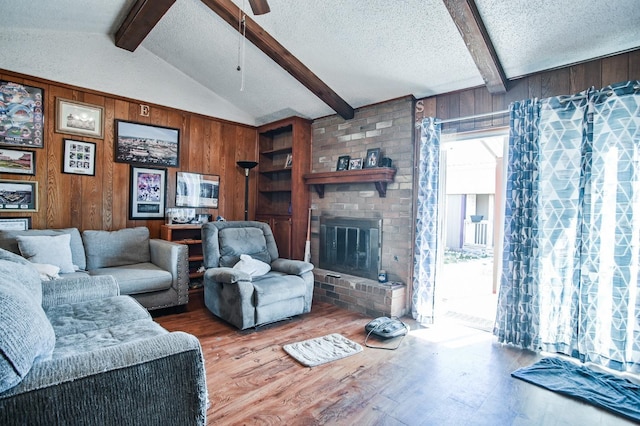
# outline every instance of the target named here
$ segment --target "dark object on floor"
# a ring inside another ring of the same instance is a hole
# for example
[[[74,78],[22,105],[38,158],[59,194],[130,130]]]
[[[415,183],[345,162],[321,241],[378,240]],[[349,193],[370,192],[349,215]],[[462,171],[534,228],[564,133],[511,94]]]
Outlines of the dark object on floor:
[[[516,370],[511,375],[522,380],[559,393],[576,398],[623,416],[636,422],[640,421],[640,386],[620,377],[610,374],[595,371],[583,365],[579,365],[557,358],[544,358],[533,365]]]

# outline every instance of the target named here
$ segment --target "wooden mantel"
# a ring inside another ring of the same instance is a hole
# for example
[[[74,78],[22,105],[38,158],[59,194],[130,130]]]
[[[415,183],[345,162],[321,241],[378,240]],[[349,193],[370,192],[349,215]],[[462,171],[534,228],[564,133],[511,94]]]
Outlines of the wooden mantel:
[[[397,169],[388,167],[377,167],[375,168],[368,168],[357,170],[352,170],[312,173],[304,174],[304,180],[307,185],[313,185],[320,198],[324,198],[324,185],[329,184],[369,183],[374,183],[380,197],[386,197],[387,183],[393,181]]]

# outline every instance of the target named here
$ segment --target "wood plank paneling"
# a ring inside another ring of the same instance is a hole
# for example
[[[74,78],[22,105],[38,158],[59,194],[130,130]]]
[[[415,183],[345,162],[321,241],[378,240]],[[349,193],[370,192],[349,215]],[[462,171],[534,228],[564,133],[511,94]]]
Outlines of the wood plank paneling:
[[[234,165],[238,159],[255,159],[257,154],[256,131],[253,127],[151,104],[149,117],[140,115],[140,105],[148,103],[67,85],[7,71],[0,70],[0,79],[44,88],[45,139],[44,148],[36,150],[36,176],[3,174],[2,179],[39,181],[39,211],[26,213],[2,212],[0,216],[31,216],[33,228],[49,228],[76,227],[80,229],[99,229],[112,230],[136,226],[148,226],[153,237],[160,237],[160,226],[165,220],[129,220],[130,164],[114,163],[114,120],[119,119],[180,129],[180,168],[167,168],[167,207],[175,206],[175,180],[177,171],[220,175],[221,193],[218,209],[198,209],[198,213],[211,213],[214,217],[221,215],[230,220],[241,220],[244,216],[244,178]],[[104,107],[104,139],[100,139],[55,133],[55,109],[56,97],[84,102]],[[64,138],[96,143],[96,176],[71,175],[62,173]],[[255,200],[255,180],[251,180],[252,196]],[[251,202],[250,209],[254,208],[256,202]]]
[[[593,86],[597,89],[615,83],[628,80],[640,79],[640,49],[635,51],[554,70],[542,72],[510,81],[507,94],[491,95],[483,86],[421,99],[416,102],[416,122],[420,121],[425,117],[434,116],[441,119],[448,119],[506,110],[511,102],[535,97],[540,98],[563,95],[570,95]],[[476,119],[472,121],[447,123],[443,125],[443,132],[462,131],[475,131],[508,126],[508,114],[488,118]],[[435,101],[436,108],[425,108],[426,105],[433,105]]]

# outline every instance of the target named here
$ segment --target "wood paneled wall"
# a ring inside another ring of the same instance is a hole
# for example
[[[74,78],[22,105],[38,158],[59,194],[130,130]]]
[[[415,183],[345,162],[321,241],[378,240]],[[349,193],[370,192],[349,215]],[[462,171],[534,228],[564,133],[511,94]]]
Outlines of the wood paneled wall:
[[[45,138],[43,149],[32,148],[36,153],[36,176],[30,176],[1,173],[0,179],[39,181],[39,211],[26,213],[0,212],[0,217],[32,217],[32,228],[51,228],[76,227],[81,230],[90,229],[114,230],[133,226],[148,226],[153,237],[159,237],[163,220],[129,220],[130,164],[114,163],[114,120],[119,119],[180,129],[180,168],[167,168],[167,208],[175,205],[176,172],[181,171],[220,175],[219,209],[198,209],[198,213],[211,213],[215,219],[219,214],[229,220],[242,220],[244,216],[244,171],[236,166],[237,160],[257,160],[257,128],[187,112],[76,87],[2,70],[0,70],[0,79],[38,87],[44,89]],[[56,97],[84,102],[104,107],[104,140],[55,133],[55,109]],[[85,176],[62,173],[63,139],[94,142],[97,146],[95,176]],[[256,179],[252,176],[250,191],[250,213],[253,218],[256,196]],[[140,104],[150,105],[149,117],[140,116]]]
[[[563,95],[570,95],[584,90],[592,86],[599,88],[618,82],[636,79],[640,79],[640,49],[627,53],[583,63],[568,67],[539,73],[511,81],[505,94],[491,95],[484,86],[421,99],[416,102],[416,120],[421,121],[423,117],[435,117],[442,119],[457,118],[498,111],[506,110],[511,102],[535,97],[542,98]],[[443,124],[442,129],[446,133],[484,130],[494,127],[504,127],[509,125],[508,113],[487,118]]]

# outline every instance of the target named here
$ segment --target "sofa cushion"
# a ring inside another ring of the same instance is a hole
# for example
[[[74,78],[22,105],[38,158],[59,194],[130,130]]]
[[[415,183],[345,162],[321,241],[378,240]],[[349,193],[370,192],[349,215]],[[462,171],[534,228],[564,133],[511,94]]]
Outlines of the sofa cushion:
[[[262,229],[249,227],[242,227],[238,228],[224,228],[219,230],[220,264],[223,267],[233,267],[240,259],[240,254],[245,254],[266,263],[270,264],[272,260],[267,248],[266,240]]]
[[[9,389],[20,383],[30,370],[34,362],[50,358],[55,345],[55,333],[40,304],[33,299],[25,287],[10,280],[4,274],[0,276],[0,338],[0,393]]]
[[[171,287],[173,282],[173,278],[170,272],[166,271],[151,263],[138,263],[140,264],[126,265],[115,267],[95,269],[90,271],[90,275],[110,275],[114,277],[118,283],[121,294],[131,295],[165,290]]]
[[[157,323],[144,318],[139,320],[133,320],[99,329],[90,330],[82,333],[70,334],[58,338],[56,344],[52,357],[54,359],[75,355],[80,353],[89,352],[123,344],[148,339],[160,335],[169,333]]]
[[[20,235],[16,236],[21,254],[28,260],[33,263],[48,264],[54,265],[59,267],[61,273],[71,273],[75,272],[70,244],[70,234],[62,234],[55,236],[42,236]]]
[[[255,302],[256,306],[265,306],[273,303],[306,296],[306,286],[304,280],[298,276],[286,275],[272,272],[258,279],[253,281]]]
[[[150,261],[149,237],[149,230],[145,227],[138,227],[134,228],[127,228],[115,231],[87,230],[82,232],[82,238],[84,242],[87,260],[87,270],[148,262]]]
[[[85,252],[81,236],[77,228],[65,228],[63,229],[33,229],[22,231],[0,231],[0,248],[19,254],[20,252],[16,238],[17,235],[38,236],[54,236],[64,234],[70,234],[70,243],[73,261],[73,264],[77,266],[80,270],[86,269],[86,263]]]
[[[125,296],[113,296],[105,298],[91,300],[82,302],[57,305],[46,309],[46,314],[58,338],[69,335],[89,332],[89,331],[108,328],[113,326],[143,319],[148,320],[152,317],[135,299]]]
[[[33,300],[40,305],[42,304],[42,283],[38,273],[31,262],[16,254],[0,248],[0,281],[11,281],[15,284],[21,285],[26,289]]]
[[[237,269],[246,273],[253,277],[261,276],[265,274],[271,270],[271,266],[268,264],[259,260],[255,259],[248,255],[242,254],[240,257],[240,261],[234,265],[233,269]]]

